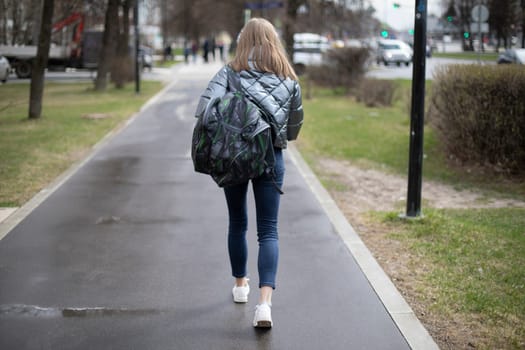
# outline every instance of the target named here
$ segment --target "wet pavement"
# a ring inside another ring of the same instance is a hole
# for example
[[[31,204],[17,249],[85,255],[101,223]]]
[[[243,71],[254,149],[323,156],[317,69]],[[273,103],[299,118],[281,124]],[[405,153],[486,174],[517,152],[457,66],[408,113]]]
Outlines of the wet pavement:
[[[251,324],[257,296],[256,244],[253,203],[250,208],[249,241],[249,267],[252,289],[251,298],[247,305],[233,303],[231,295],[233,280],[230,275],[226,243],[227,211],[222,191],[207,176],[194,173],[190,156],[190,144],[196,104],[209,79],[220,68],[219,64],[182,66],[176,69],[173,83],[157,98],[140,112],[127,127],[103,143],[93,154],[54,189],[0,241],[0,349],[409,349],[409,345],[331,221],[292,157],[291,150],[285,153],[287,171],[280,212],[280,261],[276,291],[273,300],[274,329],[258,332]]]

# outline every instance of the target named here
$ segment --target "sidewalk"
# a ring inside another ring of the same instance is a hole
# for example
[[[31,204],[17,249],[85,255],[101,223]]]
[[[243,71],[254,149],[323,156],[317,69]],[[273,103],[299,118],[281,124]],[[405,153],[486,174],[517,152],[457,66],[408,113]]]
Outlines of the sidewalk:
[[[147,104],[126,128],[102,142],[87,159],[79,164],[0,224],[0,262],[0,349],[410,349],[438,349],[435,344],[293,147],[286,151],[286,175],[280,215],[280,260],[277,285],[273,302],[274,329],[266,332],[255,330],[251,325],[257,292],[256,245],[253,203],[250,208],[249,241],[249,269],[253,292],[248,305],[235,305],[230,298],[232,285],[226,245],[227,213],[222,191],[207,176],[194,173],[190,155],[190,144],[196,104],[209,79],[220,68],[219,64],[180,65],[175,71],[174,81],[159,95]]]

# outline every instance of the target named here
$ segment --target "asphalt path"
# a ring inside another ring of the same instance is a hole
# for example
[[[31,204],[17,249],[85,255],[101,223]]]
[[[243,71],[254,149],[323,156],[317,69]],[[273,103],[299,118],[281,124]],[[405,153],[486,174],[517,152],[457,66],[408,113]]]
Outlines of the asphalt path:
[[[140,112],[127,127],[106,141],[69,177],[0,241],[0,349],[406,349],[410,347],[305,180],[300,170],[285,152],[287,170],[280,219],[280,263],[273,303],[274,328],[269,331],[258,331],[251,326],[256,299],[257,283],[254,207],[250,205],[249,246],[249,269],[253,293],[247,305],[233,304],[231,295],[232,279],[226,254],[227,211],[223,194],[208,176],[194,173],[190,156],[191,131],[195,121],[193,115],[198,97],[219,65],[190,65],[179,68],[171,85],[157,98]]]

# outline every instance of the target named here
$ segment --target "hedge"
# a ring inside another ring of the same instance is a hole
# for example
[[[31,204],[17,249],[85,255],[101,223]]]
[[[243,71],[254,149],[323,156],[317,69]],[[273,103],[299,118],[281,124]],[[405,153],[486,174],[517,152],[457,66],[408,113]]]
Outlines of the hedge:
[[[450,65],[442,67],[435,73],[431,94],[428,120],[435,130],[449,156],[463,162],[490,168],[496,171],[512,174],[525,174],[525,67],[516,65]]]

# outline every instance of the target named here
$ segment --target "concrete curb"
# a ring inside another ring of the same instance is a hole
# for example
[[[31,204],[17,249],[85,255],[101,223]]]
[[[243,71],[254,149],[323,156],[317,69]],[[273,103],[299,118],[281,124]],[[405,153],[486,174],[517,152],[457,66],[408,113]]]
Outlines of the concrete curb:
[[[411,348],[417,350],[433,350],[439,348],[392,282],[377,262],[330,195],[317,178],[293,144],[289,144],[288,153],[301,174],[327,214],[334,227],[357,262],[366,277]]]

